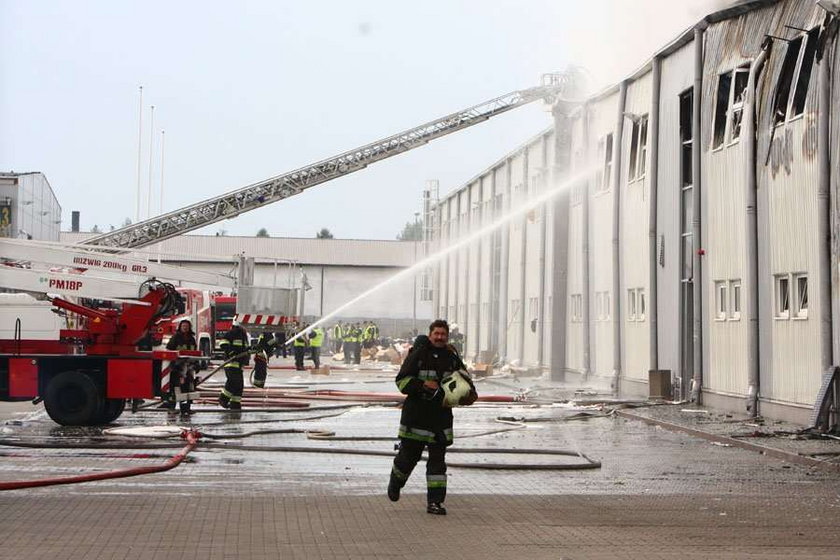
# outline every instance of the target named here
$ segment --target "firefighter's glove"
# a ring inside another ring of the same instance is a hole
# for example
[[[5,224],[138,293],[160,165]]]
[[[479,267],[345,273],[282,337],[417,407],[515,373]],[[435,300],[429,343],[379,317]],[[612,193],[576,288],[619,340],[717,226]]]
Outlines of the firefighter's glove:
[[[478,396],[476,390],[472,389],[469,394],[461,398],[459,402],[459,406],[469,406],[473,404],[477,400]]]
[[[423,385],[420,395],[422,399],[429,401],[433,401],[438,400],[442,402],[443,398],[443,392],[440,387],[438,383],[434,381],[426,381]]]

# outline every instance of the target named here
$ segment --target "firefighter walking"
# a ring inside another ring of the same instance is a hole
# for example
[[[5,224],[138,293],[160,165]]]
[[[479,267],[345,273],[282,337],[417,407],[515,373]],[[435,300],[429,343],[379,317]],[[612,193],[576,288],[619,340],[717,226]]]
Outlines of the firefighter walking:
[[[238,322],[234,321],[231,329],[223,338],[220,344],[220,348],[224,353],[226,360],[230,360],[224,367],[226,382],[219,397],[219,402],[222,407],[240,411],[244,384],[243,370],[249,364],[249,356],[246,352],[248,348],[248,340],[247,333]]]
[[[411,351],[402,366],[395,380],[398,389],[407,396],[402,410],[398,434],[400,441],[398,453],[393,462],[387,493],[391,501],[399,500],[401,490],[420,459],[424,448],[428,448],[428,459],[426,465],[427,495],[427,513],[445,516],[446,510],[443,505],[446,496],[447,482],[445,455],[447,447],[453,443],[453,415],[450,406],[469,405],[476,401],[477,395],[471,382],[457,402],[447,402],[441,382],[455,372],[465,368],[455,349],[448,345],[449,327],[445,320],[437,320],[430,324],[428,336],[418,336]]]

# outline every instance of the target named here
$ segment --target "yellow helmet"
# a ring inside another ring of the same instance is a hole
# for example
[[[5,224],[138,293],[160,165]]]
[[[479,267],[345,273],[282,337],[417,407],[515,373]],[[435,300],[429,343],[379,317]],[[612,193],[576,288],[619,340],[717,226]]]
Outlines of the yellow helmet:
[[[468,375],[465,371],[456,371],[443,378],[441,383],[444,393],[444,405],[448,407],[458,407],[462,398],[468,396],[472,389],[470,383],[467,381]]]

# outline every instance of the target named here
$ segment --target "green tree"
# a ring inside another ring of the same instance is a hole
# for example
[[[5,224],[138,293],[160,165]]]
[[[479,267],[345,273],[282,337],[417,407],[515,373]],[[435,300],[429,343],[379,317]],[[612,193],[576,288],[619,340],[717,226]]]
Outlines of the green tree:
[[[316,233],[316,238],[319,239],[333,239],[334,237],[330,230],[326,228],[322,228],[319,232]]]
[[[228,232],[224,229],[220,229],[216,231],[215,236],[226,236]]]
[[[423,227],[421,222],[416,221],[414,222],[407,222],[404,227],[401,233],[397,235],[397,240],[404,241],[421,241],[423,238]]]
[[[101,230],[98,225],[95,224],[92,228],[91,231],[93,233],[101,233]]]
[[[126,227],[132,225],[132,222],[130,218],[126,217],[124,221],[123,222],[121,227]]]
[[[256,234],[256,237],[268,238],[270,236],[266,228],[262,227],[264,228],[260,228]]]

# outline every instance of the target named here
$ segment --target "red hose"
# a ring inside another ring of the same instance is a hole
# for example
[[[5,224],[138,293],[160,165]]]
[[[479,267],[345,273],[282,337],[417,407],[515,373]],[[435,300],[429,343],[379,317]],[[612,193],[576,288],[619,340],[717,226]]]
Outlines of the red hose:
[[[178,466],[197,445],[200,434],[194,430],[183,432],[182,437],[187,440],[187,445],[176,454],[161,465],[125,469],[67,477],[5,482],[0,483],[0,491],[57,485],[78,483],[142,475],[166,471]]]

